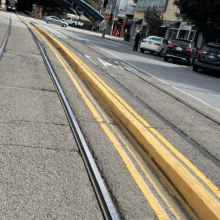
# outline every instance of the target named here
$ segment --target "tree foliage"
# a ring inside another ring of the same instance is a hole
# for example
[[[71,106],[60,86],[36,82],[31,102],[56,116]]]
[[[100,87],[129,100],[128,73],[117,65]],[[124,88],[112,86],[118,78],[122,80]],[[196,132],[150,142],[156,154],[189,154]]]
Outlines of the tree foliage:
[[[161,26],[163,23],[163,17],[161,12],[157,11],[157,7],[155,6],[151,7],[148,7],[145,12],[144,14],[144,18],[147,24],[148,32],[148,36],[157,36],[159,34],[159,30]]]
[[[217,37],[220,33],[220,0],[174,0],[174,5],[175,5],[179,8],[180,12],[176,14],[176,16],[184,21],[191,22],[193,22],[196,26],[198,32],[202,32],[203,36],[207,43],[208,42],[214,40],[216,40]]]
[[[94,0],[84,0],[94,8],[96,7],[93,1]]]

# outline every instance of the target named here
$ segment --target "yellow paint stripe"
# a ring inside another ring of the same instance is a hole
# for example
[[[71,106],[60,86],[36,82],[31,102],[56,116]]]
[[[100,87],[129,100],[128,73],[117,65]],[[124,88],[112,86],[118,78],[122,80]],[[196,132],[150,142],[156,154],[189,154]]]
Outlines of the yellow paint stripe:
[[[167,146],[180,160],[184,162],[184,164],[190,168],[209,188],[213,191],[218,198],[220,198],[220,192],[216,186],[196,167],[186,158],[170,143],[155,129],[148,123],[134,110],[116,93],[100,78],[88,67],[88,70],[95,76],[97,80],[104,85],[106,89],[114,95],[129,112],[130,112],[142,123],[155,135],[159,138],[159,140]],[[74,55],[75,55],[72,51],[70,52]]]
[[[141,122],[154,134],[158,137],[160,141],[166,145],[179,159],[184,162],[186,166],[187,166],[204,182],[215,194],[219,199],[220,197],[220,192],[216,186],[196,167],[186,158],[170,143],[155,129],[148,123],[134,110],[119,96],[100,78],[89,69],[91,68],[88,68],[93,75],[105,86],[108,91],[112,93],[124,106],[126,108]],[[71,51],[74,56],[75,54]]]
[[[177,220],[188,220],[182,211],[182,210],[173,200],[167,192],[167,191],[155,177],[152,173],[151,171],[146,165],[142,158],[137,152],[127,139],[122,135],[120,130],[114,125],[110,124],[111,127],[121,140],[138,164],[141,169],[144,173],[146,177],[151,183],[154,187],[157,192],[170,210],[172,211],[175,216]],[[109,122],[108,116],[100,106],[96,103],[98,101],[93,100],[93,103],[102,115],[107,123]],[[89,93],[87,92],[87,88],[79,82],[79,83],[84,89],[87,95],[91,100],[93,99]],[[62,61],[67,65],[65,60]]]
[[[127,154],[124,150],[121,145],[109,129],[107,125],[102,123],[101,122],[101,126],[103,130],[106,134],[118,152],[132,176],[141,190],[145,197],[148,201],[152,208],[154,210],[158,217],[158,219],[164,220],[169,218],[166,212],[160,204],[147,185],[137,170],[135,166]],[[96,120],[100,122],[103,121],[102,119],[91,103],[83,92],[81,88],[67,67],[53,48],[41,34],[35,29],[35,30],[43,39],[51,49],[54,53],[60,62],[63,67],[66,71],[74,84],[84,100],[92,113],[96,119]]]
[[[187,220],[187,219],[180,208],[172,199],[166,191],[166,190],[155,177],[142,159],[140,155],[135,151],[133,147],[128,140],[121,135],[119,129],[115,128],[117,127],[110,124],[111,127],[122,141],[133,157],[137,162],[139,166],[145,174],[145,175],[154,187],[162,199],[166,204],[168,208],[172,211],[175,216],[177,220]],[[109,120],[105,112],[101,109],[97,103],[93,100],[93,103],[102,115],[104,117],[105,121],[109,122]],[[89,93],[87,92],[87,88],[79,82],[79,83],[84,89],[84,90],[89,98],[92,100],[93,99]],[[67,65],[65,60],[62,61]]]
[[[64,55],[66,59],[70,61],[71,65],[73,66],[89,85],[92,90],[104,103],[107,108],[111,109],[117,118],[124,124],[130,133],[144,146],[145,150],[149,151],[152,157],[151,161],[161,169],[162,169],[184,197],[185,200],[189,203],[187,207],[192,207],[198,216],[202,219],[220,219],[219,212],[220,205],[213,197],[190,173],[180,162],[173,157],[171,153],[167,151],[155,137],[138,121],[134,118],[132,114],[127,111],[121,104],[92,74],[92,70],[89,69],[75,54],[71,54],[71,51],[56,39],[33,23],[30,23],[36,27],[46,36],[50,39],[53,43]],[[180,200],[185,204],[181,196]],[[164,178],[164,174],[160,177]],[[177,191],[172,191],[175,193]]]
[[[180,208],[173,200],[169,195],[166,190],[157,179],[153,174],[142,158],[137,152],[127,139],[122,138],[119,129],[115,128],[115,131],[122,141],[126,147],[133,157],[137,162],[139,166],[144,173],[147,178],[151,183],[157,192],[175,216],[177,220],[187,220],[186,216],[184,214]]]

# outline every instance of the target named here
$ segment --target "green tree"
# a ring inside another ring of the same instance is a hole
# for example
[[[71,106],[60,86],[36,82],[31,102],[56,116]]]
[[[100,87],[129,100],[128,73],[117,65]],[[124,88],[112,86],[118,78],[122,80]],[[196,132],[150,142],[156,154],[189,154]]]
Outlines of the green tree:
[[[93,1],[94,0],[84,0],[94,8],[96,7]]]
[[[163,23],[163,17],[161,12],[157,11],[157,7],[155,6],[151,7],[148,7],[145,12],[144,14],[144,18],[147,24],[148,34],[148,36],[157,36],[159,34],[159,30],[161,26]]]
[[[202,33],[205,40],[207,42],[211,41],[216,40],[218,35],[220,35],[220,0],[174,0],[174,5],[175,5],[179,8],[180,12],[181,13],[176,13],[176,16],[184,21],[188,22],[192,22],[196,25],[197,31]]]

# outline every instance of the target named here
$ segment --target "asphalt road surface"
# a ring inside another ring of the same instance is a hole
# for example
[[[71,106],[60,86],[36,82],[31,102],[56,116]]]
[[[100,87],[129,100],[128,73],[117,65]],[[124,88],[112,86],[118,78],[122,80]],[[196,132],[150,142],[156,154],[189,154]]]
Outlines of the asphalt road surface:
[[[101,34],[95,34],[95,35],[91,32],[79,29],[74,28],[73,36],[90,43],[102,49],[131,64],[140,69],[185,93],[196,98],[209,105],[219,110],[220,110],[220,74],[199,70],[199,72],[193,72],[191,67],[186,66],[184,63],[176,62],[169,60],[169,62],[164,62],[163,57],[159,57],[155,54],[151,55],[148,51],[143,54],[141,52],[133,51],[133,47],[119,42],[116,42],[101,38]]]

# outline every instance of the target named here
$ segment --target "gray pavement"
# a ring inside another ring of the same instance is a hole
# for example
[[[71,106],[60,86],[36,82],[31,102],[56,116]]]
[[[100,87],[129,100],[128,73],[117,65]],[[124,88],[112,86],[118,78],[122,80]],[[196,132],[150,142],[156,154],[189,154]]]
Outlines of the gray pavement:
[[[0,187],[1,191],[0,200],[0,219],[14,220],[15,219],[80,219],[103,219],[102,215],[84,165],[68,123],[64,112],[52,82],[41,57],[38,49],[30,33],[24,24],[23,24],[13,17],[11,33],[6,47],[6,51],[0,61],[0,104],[0,161],[1,165],[0,170]],[[0,24],[0,30],[5,30],[1,23]]]
[[[0,151],[1,170],[0,185],[2,193],[0,199],[2,206],[1,219],[28,219],[32,216],[39,219],[103,219],[82,161],[61,105],[38,50],[30,34],[23,24],[14,15],[12,32],[3,57],[0,63],[1,67],[0,90],[0,132],[1,136]],[[126,145],[113,128],[115,127],[122,133],[115,122],[109,122],[104,118],[98,122],[89,109],[81,95],[52,51],[39,35],[36,35],[46,52],[83,133],[112,199],[121,219],[150,219],[154,220],[158,219],[158,213],[152,208],[151,201],[146,199],[143,192],[137,182],[113,144],[102,129],[102,125],[106,125],[116,138],[140,175],[161,206],[165,211],[169,219],[175,220],[179,214],[179,219],[190,219],[176,199],[164,186],[160,179],[136,149],[131,150],[132,143],[123,136],[130,143]],[[172,144],[208,178],[220,189],[219,168],[184,140],[115,84],[94,67],[82,54],[88,55],[100,68],[104,70],[174,124],[211,152],[219,157],[219,134],[220,130],[218,126],[137,78],[129,72],[108,64],[108,60],[92,51],[75,41],[69,40],[53,28],[43,26],[60,39],[63,39],[78,49],[81,54],[76,53],[86,64],[134,109]],[[131,48],[124,44],[103,39],[95,34],[76,29],[73,36],[95,44],[107,51],[114,51],[130,61],[144,64],[134,59],[146,57],[144,66],[148,67],[152,65],[156,73],[163,70],[166,74],[171,70],[180,73],[189,71],[189,67],[168,63],[163,63],[160,57],[146,55],[135,52],[127,53]],[[204,111],[219,120],[220,116],[218,111],[207,105],[130,65],[137,73]],[[219,199],[193,171],[183,164],[204,186],[218,201]],[[121,63],[121,60],[108,53],[104,54]],[[98,111],[102,108],[98,104],[93,107]],[[86,97],[92,99],[92,94],[88,93]],[[77,81],[82,83],[78,77],[73,74]],[[44,24],[44,22],[32,19],[40,24]],[[94,48],[103,53],[102,49]],[[81,89],[85,90],[82,84]]]

